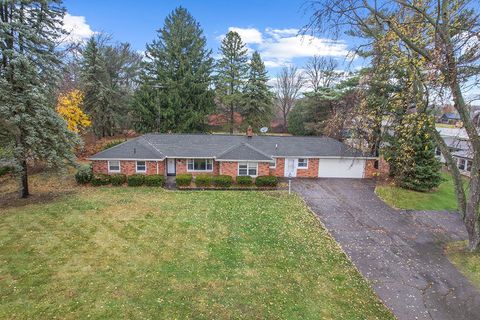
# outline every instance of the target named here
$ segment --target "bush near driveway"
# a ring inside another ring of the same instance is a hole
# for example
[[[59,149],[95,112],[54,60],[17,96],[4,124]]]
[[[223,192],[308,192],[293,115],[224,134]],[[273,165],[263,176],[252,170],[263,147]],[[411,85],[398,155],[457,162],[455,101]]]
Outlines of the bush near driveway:
[[[192,175],[190,174],[180,174],[176,175],[176,185],[181,187],[182,186],[190,186],[190,185],[192,181]]]
[[[278,184],[278,178],[274,176],[259,176],[255,179],[255,183],[257,187],[276,187]]]
[[[144,184],[145,180],[145,175],[137,174],[129,176],[128,175],[127,182],[128,186],[134,187],[137,186],[141,186]]]
[[[163,187],[165,182],[165,177],[162,175],[149,175],[145,176],[145,181],[144,181],[146,186],[157,187]]]

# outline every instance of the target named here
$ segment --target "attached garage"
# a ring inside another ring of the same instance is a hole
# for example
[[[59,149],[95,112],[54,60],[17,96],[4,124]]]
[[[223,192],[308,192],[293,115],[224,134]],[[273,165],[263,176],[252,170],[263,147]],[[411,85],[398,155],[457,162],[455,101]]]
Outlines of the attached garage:
[[[319,165],[319,169],[318,176],[325,178],[363,178],[364,176],[366,159],[350,158],[320,158]]]

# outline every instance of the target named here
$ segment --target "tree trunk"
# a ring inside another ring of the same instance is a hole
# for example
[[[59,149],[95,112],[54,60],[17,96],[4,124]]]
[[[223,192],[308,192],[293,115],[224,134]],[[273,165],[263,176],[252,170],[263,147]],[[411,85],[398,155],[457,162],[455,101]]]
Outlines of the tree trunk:
[[[287,113],[285,107],[282,111],[283,115],[283,122],[284,128],[284,132],[288,132],[287,117]]]
[[[28,182],[27,163],[24,159],[21,163],[22,169],[21,173],[20,174],[20,187],[19,191],[21,199],[22,198],[26,198],[30,195],[29,193]]]
[[[233,100],[230,105],[230,134],[233,135],[234,131],[234,109]]]

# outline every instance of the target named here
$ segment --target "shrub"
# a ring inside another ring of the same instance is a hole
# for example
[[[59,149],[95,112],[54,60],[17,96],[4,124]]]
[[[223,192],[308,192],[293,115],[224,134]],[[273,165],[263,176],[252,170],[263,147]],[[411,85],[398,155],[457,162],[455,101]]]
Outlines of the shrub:
[[[118,186],[123,185],[126,181],[126,176],[123,174],[115,174],[110,176],[110,181],[113,186]]]
[[[105,174],[96,174],[95,176],[94,174],[91,180],[91,184],[94,186],[101,186],[110,184],[110,176]]]
[[[176,176],[176,185],[179,186],[189,186],[191,183],[192,179],[192,175],[190,174],[180,174]]]
[[[276,187],[278,183],[278,178],[274,176],[269,176],[259,176],[255,179],[255,183],[257,187]]]
[[[213,177],[213,182],[214,186],[219,187],[225,188],[229,188],[232,184],[233,180],[231,176],[225,175],[219,175]]]
[[[75,174],[75,179],[78,184],[85,184],[89,183],[92,179],[93,175],[91,166],[81,166]]]
[[[159,187],[163,187],[165,182],[165,177],[162,175],[148,175],[147,177],[146,175],[144,181],[146,186]]]
[[[121,140],[113,140],[115,141],[111,141],[107,143],[102,147],[102,151],[113,147],[120,144],[121,143],[125,142]]]
[[[8,173],[13,171],[13,168],[9,166],[3,166],[5,167],[0,167],[0,177],[6,175]]]
[[[211,185],[212,183],[212,176],[210,175],[197,175],[195,178],[195,182],[196,186],[201,187],[207,187]]]
[[[134,175],[128,176],[127,181],[127,185],[132,187],[139,186],[143,185],[145,181],[145,176],[140,174],[136,174]]]
[[[237,184],[243,186],[251,186],[253,183],[253,181],[252,177],[248,176],[238,176],[236,180]]]

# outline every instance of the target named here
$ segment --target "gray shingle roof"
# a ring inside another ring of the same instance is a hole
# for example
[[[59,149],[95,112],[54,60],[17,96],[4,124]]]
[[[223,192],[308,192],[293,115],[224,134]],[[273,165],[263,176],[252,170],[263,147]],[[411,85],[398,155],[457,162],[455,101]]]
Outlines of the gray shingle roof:
[[[271,160],[272,157],[366,157],[362,152],[336,140],[326,137],[280,136],[258,136],[248,137],[244,135],[190,134],[147,134],[137,138],[103,151],[91,157],[90,159],[152,159],[177,158],[215,158],[229,160]]]
[[[216,157],[217,160],[247,160],[268,161],[274,160],[269,156],[253,147],[246,143],[242,143],[239,145],[233,146],[221,154]]]

